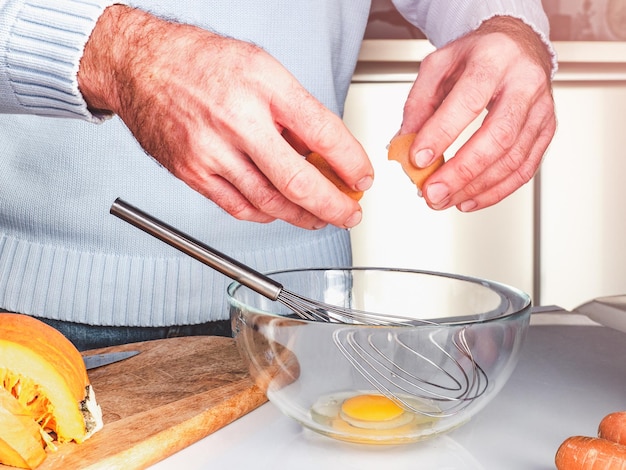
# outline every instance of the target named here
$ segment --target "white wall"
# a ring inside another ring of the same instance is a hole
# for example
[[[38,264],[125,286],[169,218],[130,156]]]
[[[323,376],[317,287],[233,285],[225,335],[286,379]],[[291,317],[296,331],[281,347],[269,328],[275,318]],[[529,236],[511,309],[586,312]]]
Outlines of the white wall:
[[[570,310],[588,300],[600,296],[626,293],[626,119],[626,81],[596,81],[555,82],[554,90],[559,123],[556,135],[542,166],[541,175],[541,299],[544,304],[554,303]]]

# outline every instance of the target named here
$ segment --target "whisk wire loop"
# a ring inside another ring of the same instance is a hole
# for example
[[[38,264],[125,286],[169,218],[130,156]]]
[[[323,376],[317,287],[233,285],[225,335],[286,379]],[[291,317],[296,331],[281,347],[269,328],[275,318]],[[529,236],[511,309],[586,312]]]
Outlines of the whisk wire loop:
[[[432,331],[427,334],[429,348],[433,346],[442,355],[442,360],[438,362],[417,350],[416,346],[410,346],[400,339],[400,333],[382,330],[368,331],[365,340],[360,335],[361,331],[351,326],[334,331],[333,338],[335,344],[356,371],[382,394],[393,400],[405,409],[427,416],[438,418],[454,415],[465,408],[486,391],[488,381],[484,370],[475,362],[465,336],[465,327],[456,332],[452,341],[453,346],[469,364],[466,368],[444,347],[439,344]],[[416,367],[415,363],[410,364],[412,369],[420,371],[425,376],[418,376],[400,365],[396,357],[390,357],[375,341],[385,337],[410,355],[403,362],[418,361],[426,367]],[[440,378],[447,383],[426,379],[429,369],[436,378]]]

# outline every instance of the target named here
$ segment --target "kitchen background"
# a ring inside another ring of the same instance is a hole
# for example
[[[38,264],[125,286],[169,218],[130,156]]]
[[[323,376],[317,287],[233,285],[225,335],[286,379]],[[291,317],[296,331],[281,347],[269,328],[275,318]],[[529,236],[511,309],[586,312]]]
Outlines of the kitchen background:
[[[550,20],[551,30],[551,39],[557,41],[617,41],[626,40],[626,0],[542,0],[543,7]],[[369,23],[366,33],[366,39],[424,39],[425,37],[420,30],[404,20],[394,7],[391,0],[373,0]]]
[[[551,34],[559,59],[559,70],[554,79],[554,96],[557,109],[558,129],[539,173],[531,182],[497,205],[475,213],[463,214],[454,209],[442,212],[431,211],[417,193],[396,162],[387,162],[386,145],[399,127],[403,103],[419,68],[419,61],[434,49],[419,31],[407,24],[395,11],[389,0],[374,0],[366,37],[346,106],[345,121],[365,146],[375,166],[377,183],[363,198],[364,220],[352,233],[355,264],[409,267],[458,273],[498,280],[529,292],[537,305],[555,304],[570,310],[595,297],[626,293],[626,154],[626,129],[623,123],[626,106],[626,0],[543,0],[551,22]],[[469,129],[445,154],[449,159],[473,130]]]

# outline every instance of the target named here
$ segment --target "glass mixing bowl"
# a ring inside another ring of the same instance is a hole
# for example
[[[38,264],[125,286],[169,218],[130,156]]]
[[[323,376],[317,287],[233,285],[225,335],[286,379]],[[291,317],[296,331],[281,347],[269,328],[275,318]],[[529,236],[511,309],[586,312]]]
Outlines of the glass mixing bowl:
[[[312,430],[333,438],[357,443],[398,444],[430,438],[457,428],[481,410],[502,388],[515,367],[530,319],[531,301],[528,295],[514,288],[492,281],[449,274],[414,270],[379,268],[321,268],[276,272],[268,275],[282,284],[284,289],[331,305],[399,317],[404,322],[387,325],[370,325],[357,322],[321,322],[301,319],[288,308],[237,283],[231,284],[228,289],[231,322],[236,343],[255,381],[282,412]]]

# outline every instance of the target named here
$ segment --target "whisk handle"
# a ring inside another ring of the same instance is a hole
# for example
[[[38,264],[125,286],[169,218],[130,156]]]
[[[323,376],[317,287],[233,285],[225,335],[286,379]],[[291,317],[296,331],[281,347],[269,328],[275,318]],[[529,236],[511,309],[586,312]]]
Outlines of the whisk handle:
[[[239,282],[271,300],[276,300],[283,288],[281,284],[234,259],[197,240],[122,200],[117,197],[110,209],[110,213],[181,251],[232,279]]]

